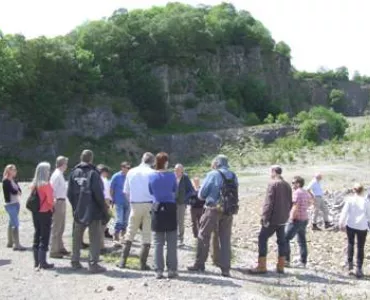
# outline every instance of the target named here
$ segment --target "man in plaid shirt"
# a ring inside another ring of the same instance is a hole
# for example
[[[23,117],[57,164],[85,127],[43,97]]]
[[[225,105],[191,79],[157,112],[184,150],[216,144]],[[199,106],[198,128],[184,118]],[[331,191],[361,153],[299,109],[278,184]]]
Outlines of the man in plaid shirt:
[[[290,267],[290,242],[297,234],[300,251],[300,267],[306,267],[307,261],[307,253],[306,230],[309,218],[308,213],[308,209],[313,201],[312,197],[309,192],[303,189],[304,183],[304,178],[297,176],[292,180],[293,192],[293,205],[290,214],[289,222],[286,226],[285,234],[286,236],[286,267]]]

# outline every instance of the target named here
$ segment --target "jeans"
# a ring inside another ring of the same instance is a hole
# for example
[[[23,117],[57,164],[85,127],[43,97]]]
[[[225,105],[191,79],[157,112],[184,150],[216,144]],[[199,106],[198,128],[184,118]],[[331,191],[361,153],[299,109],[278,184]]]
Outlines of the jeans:
[[[174,231],[160,232],[153,232],[154,246],[154,256],[155,272],[164,272],[164,248],[165,242],[167,245],[166,263],[168,271],[177,271],[178,266],[177,253],[177,232],[175,229]]]
[[[51,211],[49,212],[40,212],[34,213],[32,214],[33,220],[34,229],[35,229],[33,244],[33,249],[38,249],[46,252],[48,250],[50,238],[51,229],[52,221],[52,213]]]
[[[285,225],[270,225],[267,227],[262,226],[261,230],[260,231],[258,239],[259,257],[266,257],[267,255],[268,246],[267,243],[269,238],[275,233],[276,233],[278,248],[278,253],[279,257],[285,257]]]
[[[308,224],[308,220],[302,221],[301,221],[296,220],[291,223],[288,223],[285,228],[286,250],[286,261],[290,263],[290,256],[291,252],[290,245],[290,241],[297,235],[298,242],[300,251],[300,259],[301,263],[306,264],[307,262],[307,257],[308,253],[307,248],[306,233],[306,229]]]
[[[130,214],[130,206],[127,200],[124,203],[116,204],[115,203],[116,215],[115,232],[118,233],[121,231],[126,231]]]
[[[364,256],[364,248],[366,240],[367,234],[367,230],[359,230],[353,229],[347,226],[346,228],[348,241],[348,261],[349,265],[353,265],[354,247],[355,241],[355,237],[357,237],[357,268],[361,269],[363,264]]]
[[[19,217],[18,219],[20,208],[20,204],[18,203],[11,203],[13,204],[9,204],[5,205],[5,209],[9,216],[9,226],[13,228],[19,228]]]

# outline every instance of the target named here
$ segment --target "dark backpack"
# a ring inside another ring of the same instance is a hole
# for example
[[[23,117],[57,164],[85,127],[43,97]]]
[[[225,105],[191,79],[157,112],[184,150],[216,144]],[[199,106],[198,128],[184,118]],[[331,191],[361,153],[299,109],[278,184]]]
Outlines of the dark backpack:
[[[218,169],[218,171],[222,177],[223,180],[220,192],[220,202],[223,213],[223,214],[228,215],[233,215],[238,213],[239,208],[238,201],[239,203],[238,192],[238,187],[236,183],[235,177],[234,173],[231,179],[227,179],[225,175],[220,171]]]
[[[36,189],[35,187],[31,192],[31,193],[26,201],[26,208],[32,212],[32,213],[36,213],[39,212],[40,208],[40,199]]]

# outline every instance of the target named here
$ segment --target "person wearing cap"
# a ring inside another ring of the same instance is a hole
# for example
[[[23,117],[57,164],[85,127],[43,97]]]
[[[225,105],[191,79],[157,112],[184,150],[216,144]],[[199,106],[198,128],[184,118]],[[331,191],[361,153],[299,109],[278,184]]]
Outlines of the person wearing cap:
[[[199,191],[198,194],[199,199],[205,200],[205,209],[200,221],[197,243],[197,247],[195,263],[191,266],[188,267],[188,270],[194,272],[203,272],[205,269],[205,263],[208,257],[211,235],[214,231],[218,231],[218,237],[220,248],[218,267],[220,267],[222,276],[226,277],[230,277],[231,259],[231,240],[233,215],[224,214],[221,208],[221,188],[223,187],[224,177],[229,180],[234,180],[235,187],[238,187],[238,180],[236,174],[229,170],[228,158],[224,155],[217,155],[210,166],[214,169],[207,174]]]
[[[116,213],[116,221],[115,226],[114,237],[115,247],[121,247],[120,240],[120,236],[124,237],[127,228],[130,209],[129,203],[123,192],[124,185],[126,178],[126,176],[131,167],[128,162],[122,162],[120,166],[121,170],[114,174],[111,179],[110,186],[110,191],[113,203],[115,207]]]
[[[268,239],[275,233],[277,237],[278,253],[277,273],[284,273],[286,251],[285,246],[285,226],[289,218],[290,211],[292,206],[292,190],[289,184],[282,178],[282,169],[279,165],[275,165],[270,168],[271,181],[268,185],[266,197],[263,205],[261,223],[261,228],[258,239],[258,265],[254,268],[249,270],[249,274],[263,274],[267,272],[266,264],[266,260],[268,248]]]
[[[347,258],[349,273],[349,275],[356,275],[357,278],[362,278],[364,275],[362,269],[364,257],[364,247],[366,242],[367,232],[369,230],[370,214],[370,202],[364,194],[364,188],[361,184],[357,183],[353,187],[354,196],[346,200],[339,219],[339,225],[341,229],[347,233],[348,246],[347,249]],[[353,269],[354,265],[353,262],[355,239],[357,239],[357,256],[356,271],[354,274]]]
[[[67,183],[64,177],[64,173],[67,169],[68,165],[68,158],[63,156],[58,156],[56,160],[56,168],[53,173],[50,179],[50,183],[53,189],[54,197],[54,209],[52,221],[51,242],[51,246],[50,257],[55,258],[63,258],[63,256],[71,254],[66,249],[63,242],[63,234],[65,229],[66,209],[67,187]]]
[[[325,200],[324,199],[324,192],[321,185],[322,178],[322,174],[318,173],[317,173],[308,185],[306,189],[309,193],[310,192],[315,201],[314,202],[314,210],[312,218],[312,230],[316,231],[320,231],[321,230],[318,226],[318,219],[321,211],[323,213],[323,217],[325,224],[325,228],[327,229],[333,226],[333,225],[329,220],[329,212],[327,204]]]

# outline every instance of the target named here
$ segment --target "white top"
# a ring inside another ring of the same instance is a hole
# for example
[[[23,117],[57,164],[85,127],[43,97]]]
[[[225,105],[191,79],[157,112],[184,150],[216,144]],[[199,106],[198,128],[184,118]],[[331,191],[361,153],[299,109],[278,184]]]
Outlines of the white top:
[[[316,179],[314,178],[308,185],[306,190],[311,190],[314,196],[317,197],[321,197],[325,194],[324,193],[321,186],[320,182]]]
[[[155,172],[149,165],[145,164],[140,164],[140,165],[130,170],[127,174],[125,182],[123,191],[129,201],[135,203],[146,203],[153,202],[154,198],[149,191],[149,176]]]
[[[111,200],[110,187],[110,181],[106,178],[102,176],[101,175],[101,179],[103,183],[104,189],[103,191],[104,195],[104,199],[106,199]]]
[[[66,199],[67,197],[67,183],[64,178],[63,173],[60,169],[57,168],[53,173],[50,179],[50,183],[53,189],[55,199]]]
[[[339,225],[343,227],[347,226],[353,229],[362,230],[366,230],[369,228],[368,223],[370,220],[370,203],[368,199],[364,196],[355,195],[347,200],[346,201],[339,219]]]

